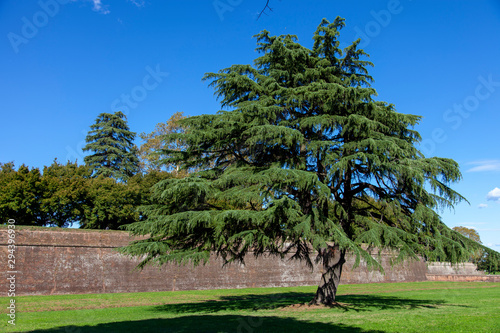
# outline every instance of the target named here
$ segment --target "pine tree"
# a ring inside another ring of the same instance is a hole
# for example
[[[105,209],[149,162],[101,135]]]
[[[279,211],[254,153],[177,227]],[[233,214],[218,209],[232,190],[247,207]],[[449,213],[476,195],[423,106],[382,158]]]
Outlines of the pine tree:
[[[371,253],[370,248],[398,250],[394,262],[421,257],[426,259],[456,262],[467,260],[472,248],[478,244],[447,228],[434,209],[453,205],[465,199],[449,186],[461,178],[458,164],[449,158],[426,158],[417,148],[421,136],[414,128],[422,117],[397,112],[392,104],[375,100],[376,92],[370,85],[372,81],[367,69],[372,64],[362,59],[367,54],[358,48],[359,39],[341,51],[338,38],[345,19],[337,18],[333,23],[323,20],[315,32],[312,50],[300,45],[293,35],[271,36],[267,30],[256,35],[260,55],[253,65],[237,65],[206,75],[226,111],[184,119],[180,123],[190,131],[166,136],[167,141],[183,140],[187,145],[183,151],[165,151],[173,156],[167,161],[187,169],[196,168],[200,171],[185,178],[160,181],[153,189],[154,204],[148,207],[146,221],[129,225],[131,234],[149,236],[122,248],[122,253],[143,258],[140,266],[170,262],[200,264],[214,252],[228,262],[243,261],[246,254],[289,256],[311,266],[315,260],[323,265],[323,276],[312,303],[330,304],[334,302],[346,254],[355,256],[357,265],[362,258],[370,267],[382,269]]]
[[[137,149],[133,142],[136,134],[130,131],[126,120],[126,116],[121,112],[115,112],[114,114],[104,113],[99,114],[96,120],[86,138],[87,145],[83,149],[83,151],[91,151],[94,153],[84,158],[85,163],[94,170],[93,176],[97,176],[102,175],[106,177],[111,177],[121,181],[125,181],[139,170],[139,160],[137,156]]]

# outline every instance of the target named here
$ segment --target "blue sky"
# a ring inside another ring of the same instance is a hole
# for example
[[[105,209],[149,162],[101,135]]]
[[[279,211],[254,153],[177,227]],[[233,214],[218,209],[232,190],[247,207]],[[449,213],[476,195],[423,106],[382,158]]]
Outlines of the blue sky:
[[[0,1],[0,84],[2,119],[0,126],[0,161],[39,167],[51,164],[54,158],[81,162],[85,135],[99,113],[121,110],[127,114],[130,128],[137,133],[152,131],[156,123],[166,121],[175,111],[183,111],[187,116],[219,111],[219,104],[202,76],[237,63],[251,63],[256,56],[254,35],[265,28],[275,35],[290,33],[297,35],[303,45],[312,46],[312,34],[323,17],[332,20],[337,16],[345,17],[347,25],[340,36],[344,46],[360,37],[364,48],[375,66],[371,71],[380,99],[394,104],[399,112],[422,115],[424,119],[417,128],[423,137],[422,151],[427,155],[453,158],[460,164],[464,179],[454,187],[471,202],[459,204],[454,211],[441,211],[444,222],[451,227],[459,225],[476,228],[485,244],[500,252],[500,152],[498,145],[500,118],[500,45],[497,38],[500,27],[500,2],[496,0],[472,1],[445,0],[439,1],[392,0],[388,1],[326,1],[270,0],[270,10],[256,20],[266,0],[167,1],[151,0],[43,0],[39,1]]]

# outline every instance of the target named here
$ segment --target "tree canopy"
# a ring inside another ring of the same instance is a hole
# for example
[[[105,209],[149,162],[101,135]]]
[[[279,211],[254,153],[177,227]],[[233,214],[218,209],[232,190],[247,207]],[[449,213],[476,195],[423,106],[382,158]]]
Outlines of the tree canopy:
[[[92,172],[90,168],[70,162],[65,165],[61,164],[56,160],[52,164],[43,168],[43,173],[41,179],[41,200],[42,210],[45,217],[43,225],[51,226],[66,227],[73,225],[73,223],[79,222],[85,218],[85,213],[90,203],[88,199],[88,188],[87,184]]]
[[[141,211],[141,206],[151,204],[150,197],[150,189],[153,185],[161,180],[172,177],[172,175],[165,172],[152,171],[146,174],[139,173],[133,176],[125,183],[116,181],[115,179],[101,175],[90,179],[87,184],[87,197],[88,203],[82,219],[80,222],[81,228],[92,229],[118,229],[123,226],[131,223],[144,220]]]
[[[139,173],[129,178],[127,183],[120,182],[112,178],[101,175],[97,177],[92,177],[92,169],[87,166],[69,162],[64,165],[55,160],[50,166],[45,166],[42,173],[38,168],[30,168],[22,164],[16,171],[14,163],[0,164],[0,219],[5,222],[9,219],[14,219],[18,225],[26,225],[68,227],[78,222],[81,228],[100,229],[117,229],[123,225],[142,220],[141,206],[151,204],[150,197],[150,188],[160,180],[173,177],[169,172],[151,171],[146,174]]]
[[[133,142],[135,138],[135,133],[130,131],[126,120],[126,116],[121,112],[115,112],[114,114],[106,113],[99,114],[96,120],[86,138],[87,145],[83,148],[83,152],[91,150],[92,154],[84,158],[85,163],[93,169],[93,175],[96,176],[112,177],[118,180],[125,181],[130,177],[137,173],[139,169],[139,160],[137,156],[137,149]]]
[[[482,243],[480,239],[480,237],[477,231],[474,229],[461,226],[458,226],[451,228],[468,238],[478,243]]]
[[[470,261],[476,264],[478,270],[482,270],[491,273],[500,271],[500,261],[498,256],[496,252],[486,247],[482,246],[477,248],[471,256]],[[482,244],[480,237],[478,233],[475,229],[461,226],[457,226],[452,229],[479,244]]]
[[[180,120],[186,118],[182,112],[175,112],[166,123],[158,123],[155,128],[151,133],[141,133],[140,138],[145,142],[139,147],[138,155],[141,161],[141,169],[147,172],[152,171],[158,171],[177,172],[177,165],[172,165],[164,160],[169,157],[161,154],[167,150],[182,150],[186,148],[184,142],[180,141],[180,139],[167,143],[162,139],[166,135],[176,133],[182,133],[186,130],[180,124]]]
[[[224,109],[217,113],[186,118],[179,122],[190,131],[166,135],[166,143],[182,140],[186,145],[182,151],[165,150],[169,157],[165,162],[200,171],[183,179],[169,179],[156,184],[153,191],[153,204],[146,209],[147,220],[127,226],[132,234],[149,236],[122,249],[123,253],[142,257],[141,267],[149,263],[163,264],[167,262],[206,262],[213,251],[227,262],[242,260],[249,251],[257,256],[267,254],[299,259],[312,266],[314,259],[324,264],[324,274],[313,303],[333,303],[346,251],[367,262],[368,266],[382,268],[369,252],[372,247],[397,249],[396,261],[421,256],[427,259],[453,262],[466,261],[475,243],[446,227],[434,209],[451,206],[465,199],[449,186],[461,179],[458,163],[450,159],[435,157],[427,158],[417,149],[421,138],[415,128],[422,117],[397,112],[393,104],[377,100],[368,69],[373,64],[363,59],[368,55],[358,47],[359,39],[342,50],[338,37],[346,22],[338,17],[331,23],[324,19],[314,33],[312,50],[302,46],[294,35],[273,36],[266,30],[256,35],[259,55],[253,65],[236,65],[205,75]]]
[[[34,225],[44,225],[46,221],[42,212],[42,187],[40,170],[36,168],[30,168],[23,164],[16,170],[13,162],[4,163],[0,163],[0,215],[4,223],[9,219],[15,219],[17,224]]]
[[[53,226],[66,227],[83,218],[85,208],[88,204],[86,182],[91,173],[89,168],[69,162],[65,165],[60,164],[55,160],[50,166],[45,166],[42,173],[38,168],[30,168],[23,164],[16,170],[13,162],[1,165],[0,178],[0,216],[4,222],[13,218],[19,225]]]

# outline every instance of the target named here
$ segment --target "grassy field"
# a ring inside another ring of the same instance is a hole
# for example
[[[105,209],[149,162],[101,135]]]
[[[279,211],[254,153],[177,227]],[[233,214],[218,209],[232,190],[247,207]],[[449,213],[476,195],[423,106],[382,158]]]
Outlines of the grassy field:
[[[96,294],[53,296],[16,297],[16,326],[8,324],[7,309],[9,298],[0,298],[2,317],[0,331],[15,332],[60,332],[73,333],[96,332],[500,332],[500,283],[448,282],[419,282],[411,283],[344,285],[340,286],[338,299],[340,305],[332,308],[303,306],[313,297],[316,287],[270,288],[144,293]]]

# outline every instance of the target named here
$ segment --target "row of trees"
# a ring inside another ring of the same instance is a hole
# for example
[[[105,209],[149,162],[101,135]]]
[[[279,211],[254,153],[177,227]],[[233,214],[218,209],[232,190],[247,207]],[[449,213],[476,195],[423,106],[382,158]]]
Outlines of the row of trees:
[[[144,216],[140,210],[141,206],[150,204],[150,188],[160,180],[181,175],[174,169],[160,166],[159,160],[162,156],[153,154],[161,145],[160,136],[169,132],[179,132],[176,122],[183,117],[182,113],[176,113],[167,123],[161,124],[150,134],[140,134],[145,142],[138,150],[134,143],[135,133],[130,131],[124,114],[119,111],[113,114],[103,113],[98,116],[86,138],[87,144],[83,150],[92,153],[84,158],[85,165],[69,162],[62,164],[55,160],[50,166],[46,166],[41,170],[37,168],[30,168],[23,164],[16,169],[13,162],[0,164],[0,218],[4,221],[15,218],[16,224],[25,225],[66,227],[78,222],[82,228],[106,229],[116,229],[123,225],[143,220]]]
[[[119,226],[142,220],[143,216],[138,209],[141,205],[150,204],[150,188],[160,180],[171,177],[170,173],[162,172],[150,172],[146,174],[138,173],[128,179],[127,183],[102,175],[95,175],[95,170],[88,166],[69,162],[64,165],[55,161],[49,166],[44,167],[42,171],[22,165],[16,171],[13,163],[0,164],[0,216],[4,222],[11,218],[16,220],[16,224],[23,225],[68,227],[75,223],[79,223],[82,228],[105,229],[117,229]]]

